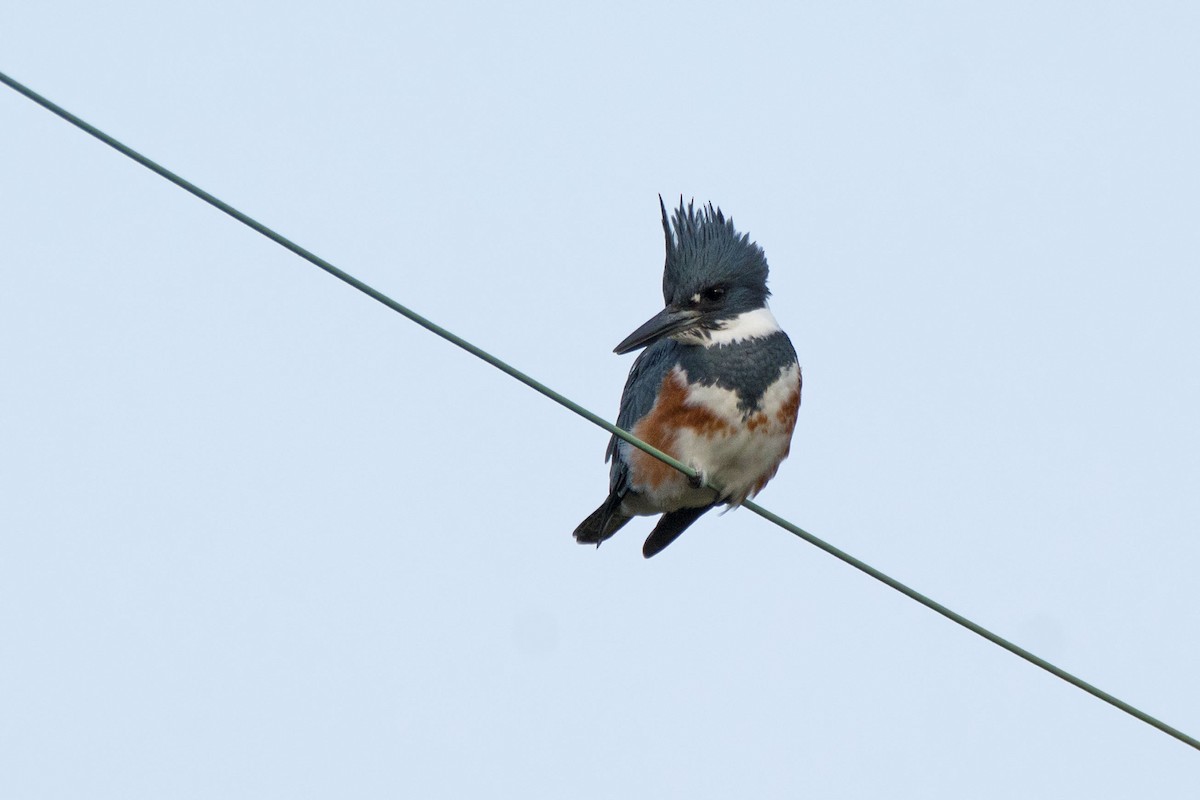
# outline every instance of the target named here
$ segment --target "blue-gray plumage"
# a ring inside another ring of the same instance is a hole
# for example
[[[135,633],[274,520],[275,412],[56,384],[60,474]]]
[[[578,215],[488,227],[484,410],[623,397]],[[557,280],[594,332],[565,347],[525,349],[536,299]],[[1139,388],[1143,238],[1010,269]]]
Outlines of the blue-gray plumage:
[[[606,453],[611,462],[609,498],[574,531],[578,542],[600,544],[636,515],[663,514],[642,550],[647,558],[657,553],[710,508],[721,504],[737,505],[763,488],[788,453],[800,401],[801,377],[794,349],[766,306],[768,268],[764,252],[710,204],[698,210],[682,203],[670,221],[660,198],[666,246],[663,286],[665,308],[616,347],[617,354],[646,347],[633,365],[621,401],[617,425],[700,471],[702,479],[695,482],[614,436]],[[722,487],[719,494],[704,484]]]

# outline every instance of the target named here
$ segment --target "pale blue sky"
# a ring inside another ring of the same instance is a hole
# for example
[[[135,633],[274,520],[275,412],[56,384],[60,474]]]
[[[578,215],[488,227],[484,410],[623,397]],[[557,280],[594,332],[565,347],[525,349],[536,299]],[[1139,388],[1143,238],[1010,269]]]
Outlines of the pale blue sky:
[[[1187,3],[778,4],[477,5],[10,3],[0,27],[0,68],[354,274],[604,414],[613,415],[630,360],[610,349],[662,304],[658,193],[716,202],[766,249],[775,311],[799,350],[806,390],[792,456],[760,499],[764,505],[1192,735],[1200,731],[1200,490],[1200,11]],[[6,798],[521,797],[1117,798],[1189,796],[1200,783],[1200,754],[1003,652],[744,511],[706,518],[651,563],[639,555],[650,522],[634,523],[599,551],[576,546],[569,533],[605,494],[604,433],[358,294],[5,89],[0,92],[0,487],[0,794]]]

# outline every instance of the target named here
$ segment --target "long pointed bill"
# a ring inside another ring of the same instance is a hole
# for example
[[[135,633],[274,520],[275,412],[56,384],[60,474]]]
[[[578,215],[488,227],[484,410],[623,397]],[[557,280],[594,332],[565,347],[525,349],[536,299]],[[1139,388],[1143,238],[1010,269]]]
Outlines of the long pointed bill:
[[[616,354],[625,354],[649,345],[662,338],[692,326],[700,320],[700,312],[688,309],[680,310],[667,307],[637,329],[613,349]]]

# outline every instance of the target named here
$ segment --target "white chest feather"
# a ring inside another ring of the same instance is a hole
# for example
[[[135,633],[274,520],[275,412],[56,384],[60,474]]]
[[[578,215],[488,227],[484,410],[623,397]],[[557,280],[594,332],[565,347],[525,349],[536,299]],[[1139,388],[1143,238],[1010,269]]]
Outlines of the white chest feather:
[[[781,371],[779,378],[769,386],[760,401],[759,408],[748,415],[738,404],[738,395],[733,391],[716,386],[689,386],[688,403],[705,408],[725,424],[710,431],[679,430],[676,443],[681,460],[702,471],[712,483],[723,487],[728,497],[737,504],[757,492],[774,473],[789,451],[799,394],[799,368],[794,364]]]

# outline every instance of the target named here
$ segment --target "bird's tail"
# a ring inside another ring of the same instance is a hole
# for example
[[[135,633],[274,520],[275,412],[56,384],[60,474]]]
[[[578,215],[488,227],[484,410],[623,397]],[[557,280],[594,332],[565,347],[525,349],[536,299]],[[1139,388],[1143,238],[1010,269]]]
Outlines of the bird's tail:
[[[686,529],[701,516],[717,504],[695,508],[685,508],[663,514],[658,523],[646,540],[643,547],[643,556],[648,559],[660,552],[677,538]]]
[[[609,538],[632,518],[620,512],[620,508],[622,497],[614,491],[600,507],[586,518],[574,531],[574,537],[581,544],[593,544],[597,545]]]

